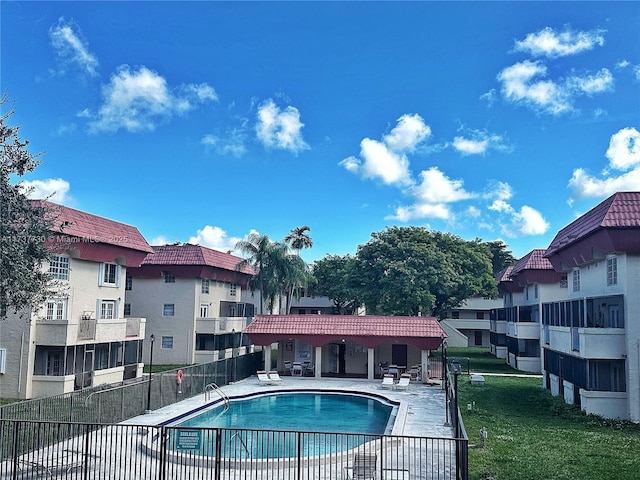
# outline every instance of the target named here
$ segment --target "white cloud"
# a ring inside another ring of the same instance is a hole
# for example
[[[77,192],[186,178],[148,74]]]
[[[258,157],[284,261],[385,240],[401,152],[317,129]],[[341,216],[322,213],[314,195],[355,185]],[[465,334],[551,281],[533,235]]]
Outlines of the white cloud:
[[[594,75],[582,77],[576,76],[570,77],[567,81],[567,88],[575,90],[590,95],[596,93],[600,93],[613,90],[613,85],[614,81],[613,76],[609,70],[604,68]]]
[[[584,168],[575,169],[569,183],[571,191],[570,203],[577,199],[605,197],[619,191],[637,191],[640,185],[640,133],[636,128],[628,127],[620,130],[611,136],[609,146],[606,153],[609,163],[608,167],[600,178],[589,174]],[[625,172],[618,175],[611,175],[611,170]]]
[[[165,79],[157,73],[143,66],[133,70],[128,65],[122,65],[112,77],[109,84],[103,86],[102,93],[105,101],[100,108],[96,118],[89,124],[90,131],[95,132],[105,131],[114,132],[122,129],[132,132],[148,130],[153,131],[157,124],[167,120],[176,115],[182,114],[194,108],[196,104],[218,100],[213,88],[205,84],[193,85],[184,85],[178,88],[176,93],[172,92]]]
[[[606,152],[606,156],[609,160],[611,167],[620,170],[624,171],[636,166],[640,166],[640,132],[634,128],[623,128],[615,134],[611,136],[609,147]]]
[[[37,180],[29,181],[23,181],[20,183],[27,194],[28,198],[35,199],[47,199],[55,203],[64,204],[69,200],[68,195],[70,187],[69,182],[60,178],[56,179]]]
[[[431,134],[430,128],[418,114],[405,114],[398,118],[396,126],[387,134],[383,136],[381,141],[365,138],[360,143],[360,158],[352,156],[345,158],[339,164],[352,173],[358,174],[367,179],[379,179],[388,185],[408,186],[414,184],[409,167],[409,161],[405,153],[415,151]]]
[[[304,126],[300,119],[300,114],[297,108],[288,105],[282,112],[272,99],[269,99],[258,107],[258,118],[256,126],[256,133],[259,140],[267,147],[288,150],[294,153],[309,149],[309,147],[302,137],[301,131]]]
[[[245,144],[246,140],[246,132],[241,128],[233,128],[223,136],[219,136],[212,134],[207,134],[202,137],[201,142],[207,148],[213,148],[219,155],[231,155],[238,158],[242,156],[247,152],[247,148]]]
[[[75,25],[71,22],[67,22],[64,18],[60,18],[57,25],[53,26],[49,29],[49,36],[53,47],[63,64],[74,65],[84,72],[92,76],[96,76],[99,63],[95,55],[90,52],[87,45],[74,30]]]
[[[506,68],[498,74],[498,80],[502,82],[502,93],[506,99],[516,103],[521,102],[535,110],[556,115],[571,111],[572,107],[567,92],[551,81],[535,80],[536,78],[546,76],[547,68],[543,63],[526,60]]]
[[[475,198],[477,195],[464,189],[462,180],[453,180],[444,175],[437,167],[420,172],[421,182],[409,190],[410,195],[416,200],[412,206],[402,206],[397,209],[395,215],[390,218],[402,221],[427,218],[437,218],[445,220],[451,219],[453,214],[448,205],[459,201]]]
[[[581,95],[589,95],[612,91],[614,81],[613,76],[609,70],[604,68],[593,75],[571,75],[559,82],[544,79],[547,75],[547,67],[539,61],[526,60],[505,68],[498,74],[497,78],[502,84],[501,90],[504,98],[514,103],[520,103],[537,112],[558,115],[574,111],[574,100]]]
[[[455,149],[463,155],[481,155],[490,149],[501,151],[508,150],[508,148],[504,145],[502,136],[491,134],[485,131],[475,130],[471,130],[463,135],[454,137],[452,145],[454,149]]]
[[[198,230],[196,235],[189,238],[188,243],[196,244],[224,252],[233,251],[237,242],[243,239],[236,237],[228,237],[227,232],[223,229],[217,226],[206,225],[206,226]]]
[[[522,206],[520,211],[513,214],[512,223],[518,233],[522,235],[542,235],[549,229],[549,223],[544,218],[540,212],[529,206]]]
[[[602,46],[604,43],[604,31],[600,30],[584,31],[574,31],[568,28],[561,32],[557,32],[553,29],[549,27],[548,26],[536,33],[531,33],[526,36],[524,40],[516,41],[514,50],[526,52],[534,56],[544,56],[550,58],[554,58],[572,55],[585,51],[590,50],[597,46]]]
[[[160,236],[153,237],[150,242],[150,245],[154,246],[163,245],[168,245],[174,243],[173,241],[169,240],[166,236],[162,235],[158,235]]]
[[[393,128],[389,134],[383,136],[383,143],[391,150],[398,152],[406,151],[413,152],[417,146],[431,135],[431,128],[425,124],[421,116],[417,114],[410,115],[406,114],[400,117],[397,121],[397,125]]]

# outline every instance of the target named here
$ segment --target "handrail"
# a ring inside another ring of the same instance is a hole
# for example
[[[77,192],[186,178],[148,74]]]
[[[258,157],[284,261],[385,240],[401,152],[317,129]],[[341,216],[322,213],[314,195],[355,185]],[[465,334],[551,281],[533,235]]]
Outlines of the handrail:
[[[126,388],[135,383],[142,383],[142,380],[135,382],[127,383],[123,383],[120,385],[113,387],[96,390],[88,394],[85,400],[85,407],[88,407],[93,396],[93,395],[100,394],[107,392],[121,389]],[[148,382],[145,379],[144,382]]]
[[[205,401],[208,401],[210,398],[210,392],[214,391],[218,393],[222,399],[224,403],[224,408],[223,412],[226,412],[229,408],[230,399],[221,389],[216,383],[211,383],[206,385],[204,395],[205,393]]]
[[[239,432],[235,432],[229,439],[229,444],[230,444],[234,437],[238,437],[242,446],[243,446],[246,453],[250,458],[251,456],[251,454],[246,444],[240,435]]]

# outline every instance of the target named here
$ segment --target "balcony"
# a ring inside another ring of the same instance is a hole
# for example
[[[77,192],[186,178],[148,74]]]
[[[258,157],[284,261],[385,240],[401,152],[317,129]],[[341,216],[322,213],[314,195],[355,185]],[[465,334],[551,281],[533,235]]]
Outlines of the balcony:
[[[540,339],[540,324],[532,322],[507,322],[507,336],[514,338],[523,339]]]
[[[248,324],[250,320],[246,317],[198,317],[196,320],[196,332],[200,334],[221,334],[230,333],[235,330],[235,332],[241,332]]]
[[[548,347],[552,350],[561,352],[588,359],[622,359],[626,353],[626,342],[625,329],[617,328],[580,328],[560,327],[549,326],[549,338]]]
[[[77,320],[37,320],[36,341],[37,345],[70,345],[86,343],[95,343],[121,341],[125,339],[140,338],[144,337],[146,319],[142,318],[94,319],[87,319],[84,315]]]

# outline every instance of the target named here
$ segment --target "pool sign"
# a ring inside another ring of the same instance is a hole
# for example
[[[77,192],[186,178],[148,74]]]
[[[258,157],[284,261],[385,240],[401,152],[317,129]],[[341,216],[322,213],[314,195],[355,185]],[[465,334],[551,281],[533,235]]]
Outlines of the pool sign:
[[[177,429],[177,437],[176,448],[179,450],[199,450],[201,447],[201,430],[183,429]]]

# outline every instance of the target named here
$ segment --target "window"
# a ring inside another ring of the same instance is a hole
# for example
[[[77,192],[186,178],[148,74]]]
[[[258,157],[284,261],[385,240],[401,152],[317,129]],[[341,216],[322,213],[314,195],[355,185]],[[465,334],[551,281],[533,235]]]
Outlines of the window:
[[[47,353],[46,370],[45,374],[48,375],[57,376],[62,375],[62,356],[60,352]]]
[[[112,319],[116,318],[116,302],[112,300],[101,300],[99,303],[99,319]]]
[[[132,280],[133,282],[132,276],[128,273],[126,273],[125,288],[125,290],[130,291],[132,290]]]
[[[537,282],[534,286],[534,298],[537,299],[539,294],[539,288]]]
[[[210,284],[209,279],[202,279],[201,284],[201,293],[206,294],[208,294],[210,291]]]
[[[560,280],[560,288],[568,288],[568,280],[566,275],[563,275]]]
[[[456,310],[455,310],[451,312],[451,318],[454,319],[459,319],[460,317],[460,312]]]
[[[110,263],[104,263],[103,266],[103,272],[102,283],[106,285],[116,285],[118,276],[118,265]]]
[[[6,349],[2,348],[0,348],[0,374],[4,374],[6,371]]]
[[[163,307],[163,316],[174,316],[175,307],[174,304],[164,304]]]
[[[66,315],[66,301],[63,299],[48,299],[47,302],[46,320],[60,320],[65,319]]]
[[[175,277],[172,271],[164,271],[163,270],[162,275],[164,279],[164,283],[175,283]]]
[[[50,257],[49,262],[49,273],[53,279],[60,280],[69,280],[69,257],[57,256],[55,255]]]
[[[200,305],[200,317],[203,318],[208,318],[209,314],[209,305],[204,303]]]
[[[573,291],[576,292],[580,291],[580,271],[578,270],[574,270],[573,273]]]
[[[161,348],[164,349],[173,349],[173,336],[162,336],[161,343]]]
[[[125,303],[124,306],[124,316],[126,317],[131,315],[131,303]]]
[[[234,284],[230,284],[229,289],[230,287],[230,296],[236,296],[236,285]]]
[[[607,270],[607,285],[609,286],[617,284],[617,256],[612,256],[607,258],[606,262]]]
[[[477,313],[476,311],[476,319],[483,320],[484,320],[485,317],[484,312],[482,312],[478,311]]]
[[[529,286],[526,286],[525,289],[525,300],[529,300]]]

